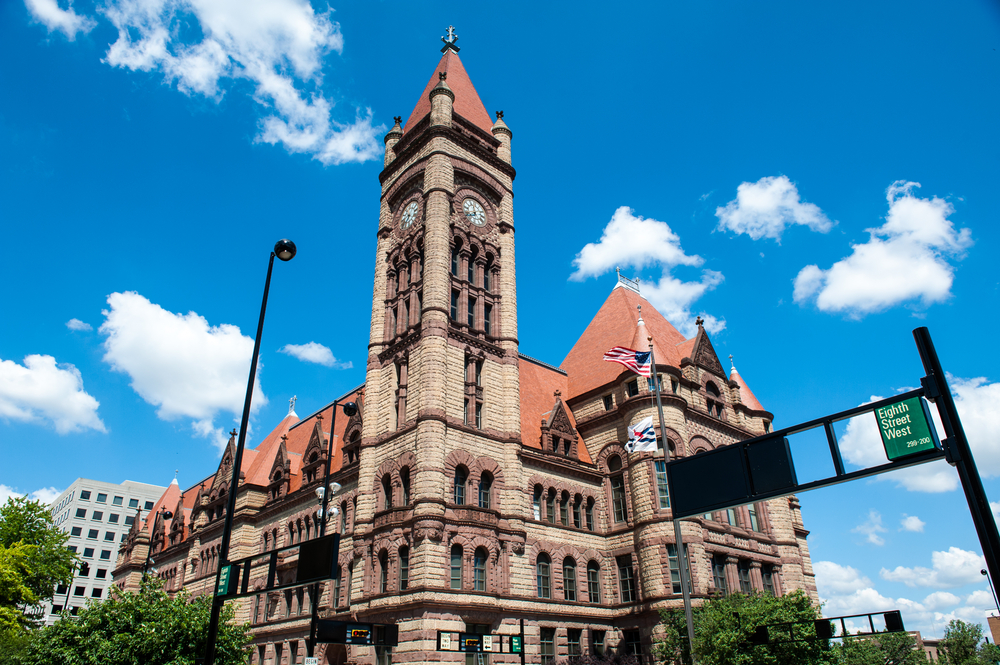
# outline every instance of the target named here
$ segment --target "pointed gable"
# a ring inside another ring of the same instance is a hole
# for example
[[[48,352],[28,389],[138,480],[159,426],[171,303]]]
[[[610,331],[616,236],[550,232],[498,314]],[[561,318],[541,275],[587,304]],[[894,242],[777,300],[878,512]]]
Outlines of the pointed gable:
[[[575,447],[578,459],[588,464],[593,464],[587,448],[576,430],[575,417],[563,400],[555,395],[557,391],[564,395],[567,391],[567,377],[565,372],[520,354],[519,361],[521,431],[522,445],[542,450],[545,432],[550,435],[553,428],[566,435],[575,435]],[[556,427],[568,427],[565,431]]]
[[[657,365],[670,365],[679,367],[681,357],[677,352],[677,346],[686,340],[647,300],[633,290],[622,287],[615,287],[563,362],[560,368],[567,372],[569,380],[568,398],[573,398],[616,380],[625,369],[621,364],[603,361],[603,354],[615,346],[631,347],[635,340],[639,313],[638,306],[642,306],[642,317],[649,335],[653,337]]]
[[[708,336],[703,327],[699,326],[699,329],[694,341],[693,347],[689,356],[694,363],[707,370],[721,377],[727,376]]]
[[[442,57],[404,127],[404,135],[430,113],[431,107],[429,96],[431,90],[439,83],[439,72],[447,72],[446,83],[455,95],[453,111],[491,135],[493,123],[467,73],[457,53],[449,49]]]

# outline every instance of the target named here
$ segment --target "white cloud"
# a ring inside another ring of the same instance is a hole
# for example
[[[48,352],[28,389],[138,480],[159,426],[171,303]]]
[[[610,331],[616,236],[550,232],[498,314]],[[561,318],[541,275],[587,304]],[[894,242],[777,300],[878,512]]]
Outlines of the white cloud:
[[[97,25],[91,17],[77,15],[72,8],[72,0],[69,0],[67,9],[62,9],[56,0],[25,0],[26,6],[34,20],[46,26],[49,32],[58,31],[63,33],[70,41],[74,41],[77,33],[87,33]]]
[[[103,312],[106,319],[98,331],[106,335],[104,360],[115,370],[129,375],[133,389],[147,402],[158,407],[157,414],[163,420],[192,418],[194,432],[208,438],[221,448],[227,440],[223,428],[215,426],[214,420],[220,412],[229,412],[238,419],[242,412],[248,370],[254,342],[252,338],[242,335],[238,327],[226,324],[211,327],[205,318],[193,312],[183,315],[170,312],[134,292],[112,293],[107,300],[111,308]],[[267,404],[267,399],[261,391],[259,373],[255,381],[252,412]]]
[[[904,514],[900,523],[901,525],[901,530],[913,532],[923,532],[924,530],[925,522],[921,520],[916,516],[911,516]]]
[[[801,202],[796,186],[785,175],[773,177],[763,177],[755,183],[743,182],[737,187],[737,197],[725,206],[716,208],[715,214],[719,218],[718,229],[748,234],[754,241],[766,236],[779,241],[786,226],[795,224],[808,226],[811,230],[826,233],[831,229],[834,223],[814,204]]]
[[[947,551],[933,551],[932,556],[932,568],[899,566],[892,570],[882,568],[879,576],[888,581],[901,582],[911,587],[952,588],[979,581],[981,575],[980,570],[985,567],[985,559],[977,553],[960,549],[953,546]]]
[[[75,318],[72,318],[64,324],[71,330],[76,331],[89,331],[93,330],[91,325],[80,320]]]
[[[11,360],[0,360],[0,419],[26,422],[51,421],[59,435],[90,428],[105,433],[106,427],[96,413],[100,403],[84,390],[82,376],[79,370],[71,364],[57,364],[54,356],[33,354],[25,357],[23,366]]]
[[[923,606],[932,611],[939,609],[956,605],[960,603],[961,599],[953,593],[942,591],[938,591],[930,594],[926,597],[922,603]]]
[[[622,206],[615,211],[597,243],[587,243],[572,262],[576,268],[569,280],[580,281],[603,274],[617,267],[629,267],[640,270],[646,267],[661,267],[661,278],[656,282],[644,282],[641,288],[643,296],[686,336],[691,337],[697,330],[690,307],[700,297],[720,284],[724,278],[721,273],[711,270],[704,270],[700,281],[685,282],[671,275],[671,269],[678,266],[700,266],[705,261],[699,256],[686,254],[681,246],[679,236],[664,222],[635,215],[630,207]],[[702,313],[706,328],[711,334],[725,328],[725,320]]]
[[[1000,503],[996,502],[990,502],[990,506],[995,520],[996,521],[1000,522]]]
[[[816,561],[813,566],[819,593],[824,596],[835,594],[849,594],[871,586],[871,580],[856,569],[850,566],[843,566],[830,561]]]
[[[339,369],[349,369],[354,366],[350,361],[346,362],[339,362],[333,355],[331,349],[321,344],[314,342],[309,342],[302,345],[297,345],[289,344],[279,349],[279,352],[288,354],[304,362],[308,362],[322,365],[328,367],[335,367]]]
[[[937,197],[927,199],[915,197],[910,191],[920,183],[897,181],[886,190],[889,209],[885,225],[867,230],[871,237],[867,243],[852,245],[853,253],[824,270],[815,265],[805,266],[794,280],[794,299],[799,305],[814,301],[821,311],[846,313],[855,318],[907,302],[917,302],[923,307],[946,300],[949,296],[955,270],[947,258],[961,258],[962,254],[972,243],[970,229],[956,230],[948,217],[955,211],[950,203]]]
[[[109,46],[104,62],[115,67],[158,74],[186,95],[200,95],[218,102],[228,89],[252,88],[252,97],[262,112],[257,141],[282,145],[288,152],[308,154],[325,164],[362,162],[380,157],[383,149],[377,138],[385,126],[373,126],[371,109],[355,109],[334,118],[335,102],[324,96],[322,69],[327,54],[342,52],[344,42],[339,23],[332,20],[332,9],[317,13],[308,0],[109,0],[99,4],[99,12],[118,32],[117,40]],[[95,19],[59,9],[55,0],[25,0],[35,16],[51,28],[57,27],[69,34],[95,26]]]
[[[45,504],[51,504],[58,496],[62,494],[63,490],[59,490],[54,487],[49,487],[36,490],[30,493],[28,499],[40,501]],[[14,488],[0,483],[0,506],[4,505],[10,498],[24,497],[24,493],[19,492]]]
[[[864,534],[868,542],[877,546],[881,546],[885,544],[885,540],[877,534],[887,532],[887,530],[882,524],[882,518],[879,512],[875,510],[870,510],[867,520],[853,529],[852,532]]]

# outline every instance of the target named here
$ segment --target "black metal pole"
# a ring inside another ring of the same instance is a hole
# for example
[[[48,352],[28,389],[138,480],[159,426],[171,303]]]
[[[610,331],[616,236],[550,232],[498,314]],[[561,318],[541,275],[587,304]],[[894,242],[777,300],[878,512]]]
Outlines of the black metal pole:
[[[331,493],[329,487],[331,463],[334,449],[335,425],[339,401],[334,399],[331,420],[331,428],[325,465],[325,475],[323,483],[324,488],[318,537],[325,537],[326,522],[328,518],[328,506]],[[307,653],[310,658],[314,655],[320,597],[321,599],[320,583],[316,583],[313,588],[313,598],[309,639],[307,643]]]
[[[987,577],[991,591],[992,596],[999,612],[1000,612],[1000,599],[997,598],[996,592],[991,579],[987,571],[984,569],[980,571],[983,575]],[[1000,616],[1000,614],[997,615]]]
[[[996,578],[1000,573],[1000,537],[985,491],[943,370],[927,328],[921,327],[912,331],[928,378],[933,385],[924,385],[925,390],[933,390],[937,393],[935,400],[947,438],[946,447],[950,445],[957,454],[956,468],[960,478],[991,578]]]
[[[213,593],[213,600],[205,658],[206,665],[214,665],[217,636],[221,609],[224,603],[218,597],[218,587],[223,566],[227,565],[231,538],[233,515],[235,511],[238,482],[245,442],[259,353],[262,332],[275,253],[272,251],[270,255],[252,358],[245,400],[236,450],[233,462],[233,470],[228,494],[227,507],[220,554]]]

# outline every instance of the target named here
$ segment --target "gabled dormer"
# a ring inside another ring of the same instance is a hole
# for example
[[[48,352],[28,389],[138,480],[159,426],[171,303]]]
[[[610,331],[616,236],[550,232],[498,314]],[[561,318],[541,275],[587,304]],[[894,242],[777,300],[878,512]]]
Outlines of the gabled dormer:
[[[578,433],[572,425],[568,413],[568,408],[561,398],[561,391],[554,392],[555,402],[551,410],[543,416],[541,427],[541,448],[547,452],[577,459]]]
[[[302,458],[302,485],[307,486],[321,482],[324,476],[328,454],[328,435],[323,431],[322,426],[323,421],[322,414],[318,414],[309,441]]]
[[[173,517],[171,521],[168,538],[169,546],[172,546],[184,540],[185,536],[185,526],[183,498],[178,500],[176,507],[173,509]]]
[[[342,466],[346,467],[357,464],[360,459],[360,448],[363,418],[364,401],[360,398],[357,403],[358,411],[354,415],[349,417],[347,424],[344,431],[342,447],[343,452],[342,461]]]
[[[269,480],[268,487],[268,501],[275,501],[287,496],[290,489],[291,469],[291,461],[288,455],[286,446],[287,436],[282,436],[282,440],[276,453],[275,458],[268,476]]]

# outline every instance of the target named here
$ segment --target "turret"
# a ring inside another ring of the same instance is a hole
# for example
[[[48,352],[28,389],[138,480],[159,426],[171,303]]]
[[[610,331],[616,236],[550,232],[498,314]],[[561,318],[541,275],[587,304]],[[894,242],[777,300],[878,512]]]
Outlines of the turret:
[[[388,166],[395,158],[394,146],[399,142],[403,135],[403,131],[401,125],[402,120],[401,116],[394,116],[395,124],[386,135],[384,141],[386,146],[384,160],[384,166]]]
[[[446,82],[447,72],[441,71],[439,74],[439,81],[429,94],[431,104],[430,123],[433,126],[446,126],[450,127],[452,123],[452,114],[455,95]]]
[[[503,111],[496,111],[497,119],[491,130],[493,136],[502,143],[497,149],[497,154],[498,158],[509,164],[511,161],[511,145],[512,133],[503,120]]]

